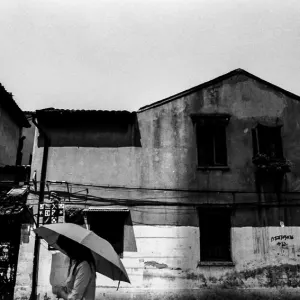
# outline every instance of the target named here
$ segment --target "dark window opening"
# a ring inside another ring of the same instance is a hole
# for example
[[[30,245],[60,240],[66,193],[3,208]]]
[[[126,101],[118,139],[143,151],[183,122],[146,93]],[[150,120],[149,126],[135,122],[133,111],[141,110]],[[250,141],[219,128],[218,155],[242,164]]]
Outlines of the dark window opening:
[[[253,144],[253,152],[254,156],[258,154],[264,154],[271,158],[280,159],[284,158],[283,157],[283,153],[281,133],[281,128],[280,126],[274,127],[270,127],[262,125],[259,124],[256,128],[252,130]]]
[[[227,262],[231,261],[231,211],[228,209],[200,209],[199,212],[200,236],[200,260],[204,262],[223,261]]]
[[[227,166],[227,151],[226,134],[226,130],[227,122],[221,121],[221,118],[212,117],[208,118],[207,117],[202,119],[196,119],[196,132],[197,146],[198,166]]]
[[[101,237],[109,242],[113,247],[117,254],[122,255],[124,247],[124,228],[125,220],[129,212],[109,212],[105,211],[101,212],[98,211],[94,212],[87,212],[87,218],[90,228],[90,230],[94,232]]]

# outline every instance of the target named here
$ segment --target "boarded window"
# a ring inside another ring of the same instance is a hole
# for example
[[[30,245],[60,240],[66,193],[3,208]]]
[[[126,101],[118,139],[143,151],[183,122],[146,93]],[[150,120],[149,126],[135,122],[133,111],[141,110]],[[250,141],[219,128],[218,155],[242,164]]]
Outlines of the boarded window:
[[[217,209],[214,208],[210,209],[199,209],[200,238],[200,258],[202,262],[211,261],[231,261],[231,211],[228,209]]]
[[[197,146],[198,166],[227,166],[227,151],[226,132],[226,128],[229,117],[204,116],[206,117],[199,117],[195,118]]]
[[[101,237],[110,242],[113,247],[118,254],[122,255],[124,248],[124,228],[125,220],[128,215],[128,212],[112,211],[113,212],[101,211],[97,211],[93,212],[88,212],[87,215],[88,222],[91,230]]]
[[[274,127],[270,127],[262,125],[259,124],[257,127],[252,130],[253,142],[253,152],[254,156],[259,153],[264,154],[272,158],[279,158],[277,159],[283,158],[282,140],[281,135],[281,126]]]

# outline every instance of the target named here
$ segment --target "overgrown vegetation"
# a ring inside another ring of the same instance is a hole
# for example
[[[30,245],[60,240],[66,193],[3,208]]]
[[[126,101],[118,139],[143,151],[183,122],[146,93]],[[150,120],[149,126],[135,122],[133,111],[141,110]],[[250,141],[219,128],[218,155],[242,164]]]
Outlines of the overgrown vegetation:
[[[293,166],[292,162],[288,160],[283,158],[281,159],[276,158],[272,158],[265,154],[262,154],[258,153],[258,154],[254,156],[252,160],[253,164],[255,164],[258,170],[268,172],[290,172]]]
[[[238,288],[254,287],[261,288],[279,288],[281,287],[296,288],[300,287],[300,265],[295,265],[286,264],[278,266],[267,266],[259,268],[238,272],[234,272],[228,273],[224,275],[218,279],[210,277],[208,279],[208,284],[206,281],[205,285],[210,285],[210,283],[214,284],[219,283],[220,287],[227,289]],[[253,280],[257,280],[256,284]],[[252,280],[249,283],[249,279]]]

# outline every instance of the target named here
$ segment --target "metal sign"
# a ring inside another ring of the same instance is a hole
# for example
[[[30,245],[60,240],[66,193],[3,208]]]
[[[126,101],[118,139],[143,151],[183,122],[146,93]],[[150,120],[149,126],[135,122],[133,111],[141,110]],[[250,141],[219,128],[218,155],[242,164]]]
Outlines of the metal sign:
[[[44,224],[42,225],[48,224],[59,223],[63,223],[65,220],[65,209],[64,204],[58,204],[54,203],[56,204],[40,204],[39,217],[39,224]]]
[[[39,224],[41,225],[59,223],[64,223],[65,221],[65,205],[63,204],[54,203],[50,204],[40,204],[39,209]],[[55,250],[55,248],[48,246],[48,250]]]

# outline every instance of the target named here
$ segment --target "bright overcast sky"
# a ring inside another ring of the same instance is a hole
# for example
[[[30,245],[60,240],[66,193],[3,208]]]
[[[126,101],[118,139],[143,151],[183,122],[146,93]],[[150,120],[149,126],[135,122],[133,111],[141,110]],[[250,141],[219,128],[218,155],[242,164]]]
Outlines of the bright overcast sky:
[[[78,109],[117,109],[136,110],[142,106],[175,94],[237,68],[243,68],[251,73],[294,93],[300,95],[300,0],[293,0],[238,0],[134,0],[0,0],[0,34],[1,38],[0,57],[0,81],[9,92],[13,93],[14,98],[23,110],[34,110],[48,107]]]

